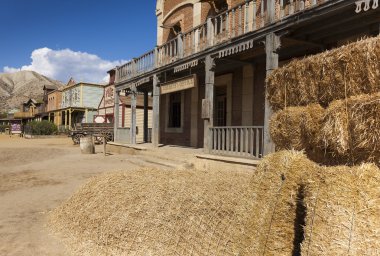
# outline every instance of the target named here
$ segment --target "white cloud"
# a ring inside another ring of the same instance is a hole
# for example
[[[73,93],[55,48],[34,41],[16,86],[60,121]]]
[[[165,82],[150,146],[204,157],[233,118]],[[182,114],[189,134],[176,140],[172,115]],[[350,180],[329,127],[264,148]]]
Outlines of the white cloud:
[[[126,62],[127,61],[111,61],[102,59],[96,55],[83,52],[76,52],[69,49],[59,50],[53,50],[45,47],[33,51],[31,55],[32,60],[30,65],[26,65],[19,68],[5,66],[2,70],[6,73],[16,72],[22,70],[28,70],[35,71],[46,76],[66,83],[72,76],[76,81],[91,82],[99,83],[108,81],[107,71]]]

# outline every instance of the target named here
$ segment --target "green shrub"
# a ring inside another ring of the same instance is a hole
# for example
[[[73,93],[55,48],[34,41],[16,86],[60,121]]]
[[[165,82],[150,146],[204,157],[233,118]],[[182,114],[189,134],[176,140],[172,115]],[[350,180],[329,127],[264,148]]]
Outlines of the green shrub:
[[[25,132],[26,134],[37,135],[49,135],[56,134],[58,130],[56,125],[53,123],[45,120],[43,121],[33,121],[29,123],[25,126]]]

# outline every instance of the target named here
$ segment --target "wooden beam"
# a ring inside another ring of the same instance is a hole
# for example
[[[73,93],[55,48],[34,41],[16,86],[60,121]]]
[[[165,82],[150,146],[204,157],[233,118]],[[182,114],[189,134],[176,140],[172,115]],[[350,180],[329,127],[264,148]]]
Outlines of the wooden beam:
[[[130,136],[130,143],[132,144],[136,144],[136,104],[137,92],[136,87],[134,84],[131,89],[131,95],[130,93],[131,99],[131,117]]]
[[[210,133],[210,129],[213,125],[214,100],[215,68],[216,68],[215,59],[208,55],[205,60],[205,75],[206,73],[205,82],[205,99],[207,103],[206,105],[208,108],[208,113],[209,117],[205,119],[204,120],[204,150],[206,153],[210,153],[211,147],[211,145],[209,145],[210,137],[209,139]]]
[[[153,79],[153,118],[152,137],[152,142],[154,147],[158,147],[159,146],[160,126],[160,114],[159,116],[160,108],[160,89],[159,84],[160,82],[158,77],[157,74],[154,74]]]
[[[148,93],[146,90],[144,93],[144,142],[147,143],[148,141],[148,130],[149,132],[148,125]]]
[[[267,77],[274,70],[278,67],[279,56],[277,52],[281,45],[280,37],[273,33],[271,33],[266,36],[266,44],[265,42],[266,50],[266,69]],[[265,106],[264,129],[264,155],[268,154],[275,151],[275,146],[271,138],[269,131],[269,124],[272,114],[272,109],[266,96],[265,99]],[[265,91],[265,95],[267,95],[267,87]]]
[[[116,89],[115,94],[114,112],[114,141],[116,142],[118,138],[117,137],[117,130],[119,126],[119,106],[120,102],[119,97],[120,91],[117,91]],[[124,119],[124,116],[123,117]]]

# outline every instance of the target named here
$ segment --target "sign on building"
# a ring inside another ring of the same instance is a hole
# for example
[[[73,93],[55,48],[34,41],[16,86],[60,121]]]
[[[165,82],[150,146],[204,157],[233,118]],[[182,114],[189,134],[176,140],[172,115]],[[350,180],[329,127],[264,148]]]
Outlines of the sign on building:
[[[188,89],[196,87],[197,79],[196,80],[196,75],[192,75],[192,76],[182,79],[169,82],[161,85],[161,94],[167,94],[171,93]]]

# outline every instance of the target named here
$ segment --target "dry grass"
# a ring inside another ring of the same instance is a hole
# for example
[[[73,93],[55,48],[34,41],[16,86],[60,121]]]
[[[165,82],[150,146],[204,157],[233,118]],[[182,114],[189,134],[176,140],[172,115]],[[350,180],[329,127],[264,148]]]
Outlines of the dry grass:
[[[268,95],[267,96],[275,112],[288,106],[304,106],[315,103],[319,104],[326,108],[333,100],[345,99],[344,98],[361,94],[374,93],[380,91],[380,36],[372,38],[366,39],[329,51],[302,59],[298,60],[294,60],[285,66],[274,71],[267,80]]]
[[[370,95],[362,95],[353,97],[343,100],[333,102],[327,110],[324,118],[320,137],[323,142],[325,147],[333,151],[339,157],[350,163],[373,162],[380,165],[380,93]]]
[[[50,214],[53,230],[63,237],[75,255],[235,255],[244,247],[240,240],[243,235],[249,213],[252,208],[250,181],[254,172],[226,171],[204,171],[200,170],[178,171],[146,170],[122,172],[104,175],[93,179],[82,188],[65,203]]]

